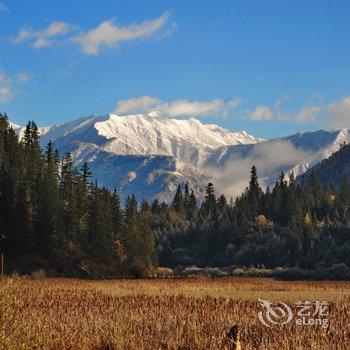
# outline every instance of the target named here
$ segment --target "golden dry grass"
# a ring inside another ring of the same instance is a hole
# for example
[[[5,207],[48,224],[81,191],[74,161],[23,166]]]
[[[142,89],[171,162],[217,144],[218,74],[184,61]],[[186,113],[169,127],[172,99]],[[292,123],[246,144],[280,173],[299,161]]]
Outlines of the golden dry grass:
[[[242,331],[242,349],[310,349],[314,350],[329,349],[350,349],[350,318],[349,314],[350,298],[350,282],[287,282],[259,279],[226,278],[222,279],[155,280],[88,281],[62,279],[44,279],[40,280],[20,279],[7,279],[0,282],[1,332],[1,349],[186,349],[224,349],[225,335],[233,324],[238,324]],[[331,303],[330,328],[296,326],[294,322],[276,329],[266,327],[259,322],[257,315],[260,309],[258,298],[292,303],[298,300],[326,300]]]

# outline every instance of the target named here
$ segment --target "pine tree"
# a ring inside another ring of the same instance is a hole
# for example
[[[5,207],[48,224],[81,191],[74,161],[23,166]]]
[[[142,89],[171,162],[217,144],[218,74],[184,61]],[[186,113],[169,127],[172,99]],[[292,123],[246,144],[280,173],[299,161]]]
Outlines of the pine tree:
[[[259,213],[261,209],[260,208],[260,203],[262,195],[262,191],[259,184],[258,179],[257,170],[255,166],[253,165],[251,169],[251,174],[249,183],[248,192],[247,190],[248,201],[252,214],[252,219],[256,217]]]
[[[214,186],[212,183],[208,183],[206,187],[206,194],[202,206],[205,216],[209,216],[214,217],[217,215],[217,205],[215,193]]]
[[[32,242],[30,241],[29,236],[19,229],[24,222],[27,212],[20,210],[21,194],[26,195],[20,192],[20,184],[24,182],[25,177],[24,164],[22,150],[18,142],[18,139],[8,122],[7,115],[0,115],[0,248],[6,256],[13,258],[29,250]]]
[[[143,200],[139,214],[137,210],[137,202],[135,196],[133,195],[127,199],[125,207],[125,219],[123,231],[123,239],[122,243],[126,250],[127,258],[127,262],[130,274],[137,277],[146,277],[155,259],[155,251],[154,247],[155,241],[154,234],[150,227],[151,210],[147,202]]]
[[[123,216],[120,203],[120,198],[117,189],[115,189],[112,196],[112,204],[111,202],[112,208],[113,225],[114,239],[115,241],[121,239],[122,227],[123,221],[122,223],[123,217]]]
[[[257,171],[256,167],[253,165],[251,169],[251,175],[249,183],[249,192],[257,196],[260,194],[261,190],[260,186],[258,182],[258,178]]]
[[[138,226],[138,220],[137,203],[136,199],[134,195],[127,198],[125,205],[125,219],[123,227],[122,242],[126,250],[128,268],[132,274],[136,272],[131,270],[136,270],[138,265],[137,257],[139,253],[140,246],[142,245],[140,234]],[[139,268],[142,269],[143,265]]]
[[[36,241],[36,246],[40,255],[46,257],[51,256],[54,250],[59,248],[62,244],[61,228],[60,221],[60,206],[61,204],[59,194],[59,163],[58,152],[54,149],[52,141],[50,141],[47,146],[45,154],[45,165],[43,169],[43,176],[38,187],[38,218],[36,228],[37,232]]]
[[[89,167],[87,162],[84,162],[84,163],[81,169],[80,174],[82,181],[85,187],[85,191],[87,192],[90,185],[91,180],[92,176],[92,171],[91,173],[90,167]]]
[[[70,153],[67,153],[62,160],[61,165],[60,187],[60,191],[61,199],[63,203],[62,211],[63,219],[63,232],[65,232],[65,240],[68,241],[70,240],[77,241],[79,237],[79,233],[81,228],[79,221],[79,213],[77,191],[77,187],[78,175],[74,167],[72,158]]]
[[[141,204],[140,217],[140,231],[142,236],[143,244],[142,254],[141,258],[148,271],[154,264],[156,260],[155,251],[155,237],[154,233],[151,228],[151,211],[148,203],[145,199]]]
[[[110,203],[110,193],[106,189],[93,186],[91,195],[89,199],[89,231],[90,253],[96,262],[111,262],[113,258],[114,230],[114,226],[112,209]]]
[[[26,250],[28,254],[33,254],[37,253],[37,243],[39,239],[38,236],[37,228],[39,224],[39,189],[41,185],[43,177],[43,169],[44,165],[43,156],[40,148],[39,135],[38,129],[34,121],[27,124],[21,144],[23,151],[23,168],[24,172],[21,175],[19,186],[20,198],[19,197],[18,209],[20,213],[19,222],[19,231],[23,237],[23,241],[28,243]]]
[[[181,187],[182,186],[178,185],[177,190],[174,197],[173,203],[172,205],[176,212],[181,213],[184,211],[184,201],[182,192]]]
[[[187,207],[187,219],[190,220],[194,219],[196,215],[197,209],[197,200],[193,190],[192,190],[189,196]]]
[[[222,193],[218,199],[218,208],[220,212],[223,212],[227,207],[227,202],[226,198]]]
[[[342,177],[341,179],[339,191],[340,196],[339,197],[339,203],[340,207],[343,211],[347,211],[349,207],[350,203],[350,177],[346,172]]]
[[[190,191],[188,182],[187,181],[185,185],[184,198],[184,205],[187,210],[188,203],[189,201]]]
[[[160,208],[159,201],[156,197],[153,202],[151,206],[151,210],[152,214],[157,215],[161,214],[160,213]]]

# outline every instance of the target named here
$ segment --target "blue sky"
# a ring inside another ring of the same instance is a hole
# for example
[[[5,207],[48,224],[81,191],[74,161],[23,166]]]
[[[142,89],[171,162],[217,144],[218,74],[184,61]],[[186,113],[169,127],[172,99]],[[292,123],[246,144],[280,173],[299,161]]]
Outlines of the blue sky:
[[[0,110],[6,112],[17,124],[24,124],[31,118],[41,125],[64,122],[95,113],[104,114],[115,111],[122,113],[144,112],[157,109],[171,117],[182,118],[188,116],[200,117],[202,121],[215,123],[234,131],[243,129],[257,136],[270,138],[308,130],[350,127],[350,3],[346,1],[252,1],[248,0],[156,1],[50,1],[0,0]]]

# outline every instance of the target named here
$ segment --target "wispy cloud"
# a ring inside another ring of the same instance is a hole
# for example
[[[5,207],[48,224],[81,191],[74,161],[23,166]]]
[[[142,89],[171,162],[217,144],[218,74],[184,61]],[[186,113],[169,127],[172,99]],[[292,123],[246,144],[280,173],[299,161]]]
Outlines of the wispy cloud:
[[[13,92],[10,86],[10,82],[11,80],[9,76],[2,71],[0,71],[0,101],[1,103],[5,103],[9,102],[12,98],[13,96]]]
[[[5,4],[6,3],[0,2],[0,12],[9,13],[9,9],[8,8]]]
[[[23,72],[10,76],[3,71],[0,71],[0,101],[1,103],[5,103],[9,102],[13,99],[14,93],[15,88],[17,88],[21,85],[26,84],[29,80],[29,75]]]
[[[271,106],[265,105],[258,105],[254,110],[246,112],[243,118],[252,120],[253,121],[284,121],[301,124],[311,124],[316,125],[322,128],[333,128],[337,129],[342,128],[350,128],[350,96],[346,96],[331,102],[326,102],[323,97],[316,94],[312,94],[309,101],[306,105],[302,106],[294,113],[283,109],[283,105],[279,101]]]
[[[345,96],[334,101],[326,102],[324,98],[317,94],[312,94],[307,104],[301,107],[294,113],[284,108],[283,103],[285,100],[284,98],[271,105],[259,105],[254,109],[245,113],[241,118],[258,122],[259,121],[284,121],[299,124],[312,124],[321,128],[333,128],[335,129],[346,128],[350,129],[350,96]]]
[[[296,122],[306,124],[313,123],[317,123],[317,119],[320,114],[322,111],[322,107],[317,105],[308,105],[310,106],[305,106],[300,109],[297,114],[295,120]]]
[[[156,111],[166,116],[175,118],[180,117],[217,116],[221,116],[225,117],[230,109],[235,108],[239,103],[241,99],[232,99],[226,100],[220,99],[216,99],[209,101],[192,101],[185,99],[170,101],[163,101],[151,96],[142,96],[144,97],[134,98],[119,101],[114,111],[115,113],[119,114],[148,113],[152,111]]]
[[[29,80],[30,79],[28,74],[23,72],[21,72],[17,74],[16,79],[17,79],[19,83],[27,83]]]
[[[35,31],[30,28],[22,28],[17,35],[13,40],[14,43],[31,42],[31,45],[36,48],[41,48],[50,46],[53,42],[55,37],[62,36],[68,33],[74,29],[74,26],[62,21],[56,21],[58,22],[53,22],[49,24],[46,28],[39,30]]]
[[[164,28],[170,16],[170,12],[166,12],[159,17],[153,20],[149,20],[139,24],[133,24],[129,26],[121,26],[117,24],[112,20],[108,20],[103,22],[97,27],[90,30],[84,33],[74,36],[70,41],[77,43],[85,54],[90,55],[97,55],[103,47],[114,48],[118,47],[122,43],[150,37]],[[172,30],[174,30],[174,23],[173,25]]]
[[[328,108],[328,114],[326,120],[327,124],[331,125],[332,127],[339,128],[350,128],[350,96],[345,96],[347,97],[342,98],[331,103]]]
[[[276,118],[276,117],[272,110],[269,106],[263,105],[258,105],[255,110],[251,113],[251,116],[250,116],[253,121],[268,120],[272,120]]]
[[[12,98],[13,94],[11,88],[7,86],[0,86],[0,102],[4,103],[9,102]]]
[[[8,83],[10,79],[9,78],[5,73],[5,72],[0,71],[0,84],[7,83]]]
[[[256,106],[253,110],[249,111],[244,115],[244,119],[249,119],[253,121],[285,121],[302,124],[319,123],[320,118],[323,113],[324,108],[324,104],[319,98],[311,97],[309,102],[305,105],[301,107],[297,111],[293,113],[286,109],[284,105],[286,101],[290,100],[290,97],[286,95],[281,98],[271,105],[267,105],[261,104]]]

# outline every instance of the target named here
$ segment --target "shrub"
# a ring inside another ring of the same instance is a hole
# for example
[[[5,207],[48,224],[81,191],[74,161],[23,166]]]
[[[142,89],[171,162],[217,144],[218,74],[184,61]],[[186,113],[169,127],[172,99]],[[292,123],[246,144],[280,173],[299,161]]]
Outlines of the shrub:
[[[156,268],[153,274],[154,277],[163,278],[170,278],[174,276],[174,272],[173,269],[164,267],[160,267]]]
[[[46,271],[44,269],[40,268],[39,269],[32,272],[31,276],[35,279],[39,279],[46,278]]]
[[[244,272],[244,269],[242,268],[237,268],[232,271],[232,276],[243,276]]]
[[[182,274],[187,277],[196,276],[202,275],[203,269],[199,268],[196,266],[186,267],[182,272]]]
[[[204,274],[209,277],[214,278],[219,277],[223,277],[228,276],[228,273],[223,271],[216,267],[217,268],[207,268],[204,270]]]
[[[308,277],[308,274],[306,270],[301,269],[297,267],[292,267],[290,268],[286,268],[281,270],[279,269],[277,270],[276,268],[273,273],[273,274],[276,278],[286,280],[299,280],[304,279]]]
[[[148,268],[140,261],[136,261],[138,262],[134,262],[130,267],[130,271],[131,277],[136,278],[145,278],[150,277],[150,272]]]

